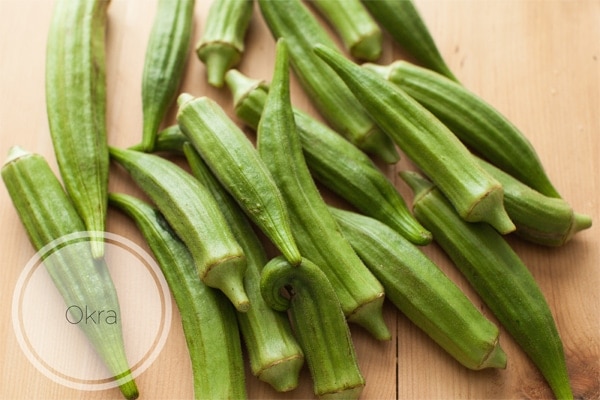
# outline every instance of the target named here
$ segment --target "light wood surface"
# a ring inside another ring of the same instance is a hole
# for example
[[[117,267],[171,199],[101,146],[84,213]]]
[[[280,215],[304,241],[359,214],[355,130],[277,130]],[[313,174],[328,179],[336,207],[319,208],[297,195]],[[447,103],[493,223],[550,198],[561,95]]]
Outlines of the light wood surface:
[[[489,101],[524,131],[538,152],[558,190],[577,211],[591,215],[595,224],[600,216],[599,194],[600,116],[600,2],[588,0],[417,0],[417,4],[448,64],[465,86]],[[552,398],[551,393],[542,378],[510,337],[502,330],[501,343],[509,358],[506,370],[470,371],[459,365],[388,303],[384,315],[393,335],[391,342],[377,343],[360,329],[351,327],[360,364],[366,378],[363,399],[493,399]],[[549,249],[508,238],[529,268],[549,302],[562,337],[574,394],[581,399],[600,399],[600,249],[596,225],[561,248]],[[45,43],[53,4],[50,0],[0,0],[0,154],[6,155],[9,147],[16,144],[45,156],[56,171],[46,116],[44,86]],[[146,45],[155,10],[155,0],[113,0],[110,6],[107,39],[108,131],[110,145],[123,147],[137,143],[141,137],[141,76]],[[2,262],[0,328],[2,363],[0,398],[12,399],[23,398],[121,398],[118,390],[83,392],[62,387],[37,371],[20,350],[11,324],[11,299],[20,271],[34,253],[4,187],[0,191],[0,251]],[[156,361],[137,380],[142,399],[192,399],[191,370],[179,317],[174,307],[174,320],[164,349]],[[270,80],[273,67],[274,42],[256,8],[247,38],[247,51],[239,68],[249,76]],[[206,94],[219,102],[231,116],[231,98],[226,89],[218,90],[207,86],[204,67],[191,51],[182,90],[197,96]],[[257,399],[313,399],[310,377],[304,369],[298,390],[280,395],[247,373],[248,396]],[[432,245],[424,249],[494,322],[489,311],[438,248]],[[129,237],[142,246],[146,246],[131,221],[111,211],[107,230]],[[410,193],[395,172],[412,166],[405,158],[395,166],[381,166],[409,201]],[[203,32],[209,1],[196,1],[194,44]],[[125,174],[113,170],[110,189],[139,194]],[[294,106],[316,114],[295,80],[292,89]],[[386,37],[382,64],[407,56]],[[164,124],[174,123],[174,107]],[[340,201],[324,190],[324,195],[332,202]]]

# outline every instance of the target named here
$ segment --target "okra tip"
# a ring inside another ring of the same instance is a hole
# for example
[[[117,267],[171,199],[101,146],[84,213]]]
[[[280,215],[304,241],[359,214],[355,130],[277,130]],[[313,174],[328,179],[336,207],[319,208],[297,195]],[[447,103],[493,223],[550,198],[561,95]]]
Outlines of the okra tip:
[[[241,103],[245,97],[255,89],[262,86],[266,88],[268,86],[265,81],[251,78],[246,76],[236,69],[230,69],[225,75],[225,82],[232,94],[234,107]]]
[[[212,44],[209,48],[205,49],[204,62],[206,67],[207,79],[209,84],[214,87],[221,88],[224,83],[224,77],[229,68],[230,68],[238,62],[240,57],[239,51],[230,45],[222,44]]]
[[[260,380],[265,382],[272,386],[277,392],[287,392],[293,390],[298,386],[299,378],[299,373],[304,363],[304,358],[300,353],[282,360],[278,360],[261,370],[257,375]]]
[[[5,161],[4,165],[6,165],[24,156],[30,155],[31,153],[21,147],[17,145],[10,147],[7,158]]]
[[[194,100],[194,96],[188,93],[183,93],[179,95],[177,99],[177,103],[180,109],[184,107],[186,103],[190,102],[190,101]]]
[[[361,40],[356,42],[350,49],[350,54],[354,57],[360,60],[375,61],[379,59],[382,53],[382,36],[380,30],[375,30],[366,35],[361,37]]]
[[[131,378],[130,380],[126,381],[119,386],[121,392],[126,399],[130,400],[134,400],[138,398],[139,396],[139,392],[136,384],[134,380]],[[127,370],[126,374],[130,376],[131,372]]]
[[[483,360],[478,369],[490,368],[505,369],[507,364],[507,355],[501,347],[498,340],[495,345],[491,350],[487,357]]]

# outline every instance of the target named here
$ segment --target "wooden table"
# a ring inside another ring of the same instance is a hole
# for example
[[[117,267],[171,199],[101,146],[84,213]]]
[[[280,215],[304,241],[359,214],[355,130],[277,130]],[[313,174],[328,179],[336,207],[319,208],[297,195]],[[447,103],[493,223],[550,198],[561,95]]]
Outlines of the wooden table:
[[[600,2],[596,0],[565,1],[503,0],[417,0],[418,6],[448,64],[465,86],[489,101],[522,129],[536,148],[554,184],[577,211],[591,215],[595,224],[600,216],[598,197],[600,189]],[[502,329],[501,343],[509,357],[506,370],[471,371],[462,367],[387,303],[384,316],[394,336],[390,342],[376,342],[358,328],[351,327],[361,367],[367,380],[363,399],[496,399],[551,398],[551,392],[530,361]],[[532,245],[513,238],[508,239],[534,275],[550,305],[563,341],[575,396],[584,399],[600,399],[600,303],[597,290],[600,285],[600,253],[595,225],[561,248],[553,249]],[[0,0],[0,154],[6,154],[10,146],[17,144],[31,151],[43,154],[57,171],[46,119],[44,85],[45,44],[53,2],[38,0]],[[141,136],[141,77],[146,44],[155,10],[155,0],[114,0],[110,6],[107,39],[108,131],[110,145],[124,147],[137,143]],[[2,267],[0,328],[2,363],[0,398],[121,398],[118,390],[83,392],[64,387],[43,376],[31,365],[18,346],[11,322],[11,299],[19,273],[34,253],[5,190],[0,188],[0,216]],[[143,399],[189,398],[193,397],[190,364],[178,314],[176,308],[166,345],[152,366],[136,379]],[[273,67],[274,43],[257,9],[247,37],[247,51],[239,68],[249,76],[270,80]],[[230,93],[207,86],[203,64],[191,52],[181,91],[213,97],[232,115]],[[247,385],[249,398],[298,399],[313,398],[310,379],[305,368],[298,390],[280,395],[247,373]],[[492,315],[435,245],[423,249],[494,322]],[[108,230],[127,236],[142,246],[146,246],[132,223],[123,216],[110,212]],[[410,193],[395,172],[412,166],[405,158],[395,166],[381,166],[409,201]],[[194,44],[204,29],[209,2],[196,1]],[[111,175],[110,189],[139,193],[123,173]],[[294,105],[317,115],[294,79],[292,91]],[[387,38],[381,64],[407,56]],[[174,123],[175,107],[165,123]],[[329,192],[323,191],[329,200],[337,201]]]

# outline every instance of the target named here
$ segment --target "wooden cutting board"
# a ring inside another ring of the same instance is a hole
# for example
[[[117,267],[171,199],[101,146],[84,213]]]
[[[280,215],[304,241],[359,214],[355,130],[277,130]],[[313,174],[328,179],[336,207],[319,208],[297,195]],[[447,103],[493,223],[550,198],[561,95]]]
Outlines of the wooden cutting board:
[[[595,224],[599,217],[600,165],[600,2],[596,0],[565,1],[503,0],[417,0],[417,5],[448,64],[465,86],[495,106],[520,128],[532,142],[556,187],[577,211],[591,215]],[[503,329],[500,341],[509,358],[506,370],[469,371],[457,363],[388,303],[383,313],[394,338],[386,343],[377,342],[356,326],[351,329],[362,371],[367,381],[363,399],[495,399],[552,398],[550,390],[534,367]],[[532,272],[549,303],[562,337],[575,396],[582,399],[600,399],[600,253],[595,225],[561,248],[551,249],[533,245],[511,237],[510,242]],[[16,144],[45,156],[57,171],[46,119],[44,84],[45,44],[54,1],[36,0],[0,0],[0,155]],[[0,252],[3,258],[0,291],[0,352],[3,356],[0,398],[104,398],[120,398],[119,390],[81,391],[62,386],[39,372],[22,352],[14,332],[10,306],[19,275],[34,253],[4,188],[0,190]],[[141,136],[141,78],[146,44],[155,11],[155,0],[113,0],[110,6],[107,36],[108,133],[110,145],[124,147],[137,143]],[[173,304],[173,321],[164,347],[152,365],[136,379],[143,399],[189,398],[193,396],[190,365],[179,316]],[[251,77],[271,80],[275,44],[256,7],[247,38],[247,49],[239,69]],[[191,50],[181,91],[215,98],[233,118],[230,93],[207,86],[204,67]],[[298,390],[280,395],[247,373],[246,385],[250,399],[313,399],[310,376],[305,368]],[[423,249],[494,322],[490,312],[440,250],[433,245]],[[110,212],[107,230],[123,235],[148,250],[133,224],[121,215]],[[410,202],[410,191],[397,177],[397,171],[413,167],[405,156],[397,165],[381,167]],[[194,44],[203,32],[210,1],[196,1]],[[125,173],[113,170],[110,189],[139,194]],[[408,57],[387,35],[381,63]],[[294,105],[317,116],[295,79],[292,88]],[[323,188],[325,199],[339,205],[344,203]],[[175,107],[164,124],[174,123]]]

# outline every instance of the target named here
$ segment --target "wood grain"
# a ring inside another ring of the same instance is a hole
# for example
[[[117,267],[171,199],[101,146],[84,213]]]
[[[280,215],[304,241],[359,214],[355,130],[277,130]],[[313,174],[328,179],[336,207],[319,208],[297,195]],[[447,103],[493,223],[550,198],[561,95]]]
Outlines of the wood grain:
[[[418,6],[448,64],[465,86],[492,104],[523,130],[536,149],[556,187],[578,212],[589,214],[596,223],[600,215],[598,197],[600,182],[600,0],[486,0],[416,0]],[[351,329],[367,384],[363,399],[537,399],[553,397],[541,376],[503,329],[500,341],[509,358],[506,370],[469,371],[458,364],[389,304],[385,306],[385,318],[394,335],[390,342],[378,343],[357,327]],[[600,399],[600,255],[595,225],[561,248],[550,249],[532,245],[511,237],[509,241],[533,273],[549,303],[564,343],[574,394],[581,399]],[[44,89],[45,42],[54,1],[41,0],[0,0],[0,155],[16,144],[45,156],[57,172],[47,125]],[[111,146],[130,146],[140,141],[142,128],[141,99],[141,78],[146,43],[155,11],[155,0],[113,0],[110,6],[107,39],[108,131]],[[5,189],[0,189],[0,217],[2,265],[0,327],[0,352],[3,356],[0,398],[94,399],[121,398],[118,390],[83,392],[61,386],[38,372],[22,353],[13,332],[11,316],[12,295],[20,272],[34,254]],[[177,309],[166,345],[157,360],[137,380],[142,399],[192,398],[191,370]],[[239,68],[249,76],[270,80],[273,68],[274,42],[260,15],[256,11],[247,38],[247,51]],[[205,68],[191,51],[181,91],[214,97],[233,118],[229,92],[209,87],[205,80]],[[313,399],[310,378],[305,368],[298,390],[280,395],[248,373],[246,383],[250,399]],[[435,244],[423,249],[454,280],[483,312],[495,321],[486,307]],[[134,225],[124,216],[111,212],[107,230],[124,235],[147,249]],[[111,176],[110,189],[141,195],[126,175],[116,169]],[[409,201],[410,191],[395,175],[400,169],[413,168],[405,156],[396,166],[381,166]],[[196,1],[194,43],[202,33],[210,1]],[[409,56],[386,36],[382,63]],[[294,106],[317,115],[294,78],[292,90]],[[330,202],[341,202],[324,188],[323,194]],[[164,124],[174,123],[175,111],[173,107]]]

